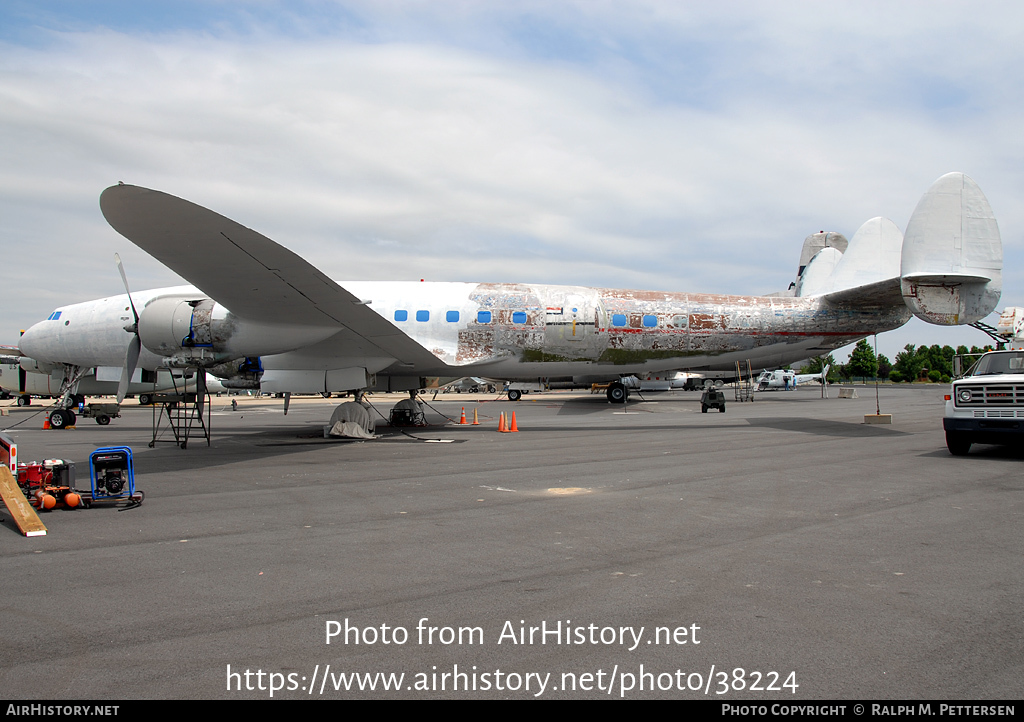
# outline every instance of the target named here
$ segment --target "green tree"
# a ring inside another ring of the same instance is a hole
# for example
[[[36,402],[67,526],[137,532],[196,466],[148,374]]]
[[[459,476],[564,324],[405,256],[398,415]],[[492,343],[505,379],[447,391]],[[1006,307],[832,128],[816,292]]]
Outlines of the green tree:
[[[830,368],[829,372],[827,375],[827,380],[832,383],[836,382],[839,378],[837,370],[837,365],[831,353],[823,356],[812,357],[807,365],[800,369],[800,374],[819,374],[827,364]]]
[[[847,364],[847,368],[851,377],[874,377],[877,372],[877,359],[871,346],[866,339],[862,339],[856,345]]]
[[[893,368],[892,364],[884,354],[879,354],[877,358],[878,362],[878,377],[882,379],[888,379]]]
[[[907,344],[904,349],[896,355],[893,370],[898,372],[900,378],[904,381],[912,382],[919,378],[921,370],[925,365],[924,359],[918,356],[918,350],[911,344]],[[927,348],[922,346],[921,348],[927,350]]]

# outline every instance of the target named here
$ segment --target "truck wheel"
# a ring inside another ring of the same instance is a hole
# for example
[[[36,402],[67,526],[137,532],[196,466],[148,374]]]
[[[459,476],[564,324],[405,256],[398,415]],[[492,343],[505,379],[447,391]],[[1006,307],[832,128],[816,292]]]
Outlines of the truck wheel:
[[[517,401],[521,398],[522,392],[518,390],[514,389],[510,389],[507,393],[508,397],[510,401]]]
[[[105,425],[109,425],[110,421],[110,416],[103,414],[99,414],[95,419],[97,424],[105,426]]]
[[[952,455],[959,456],[963,456],[968,455],[972,442],[960,432],[950,431],[946,430],[945,435],[947,448]]]
[[[151,405],[151,394],[140,394],[138,398],[139,398],[139,405]]]
[[[708,407],[706,404],[702,404],[701,407],[701,412],[703,413],[707,413],[708,409]]]
[[[50,413],[49,418],[51,428],[56,429],[62,429],[71,424],[64,410],[59,409]]]
[[[31,405],[31,396],[27,395],[22,395],[18,397],[17,404],[19,407],[23,406],[27,406]]]
[[[722,413],[725,413],[725,405],[723,402],[719,407],[719,411]]]

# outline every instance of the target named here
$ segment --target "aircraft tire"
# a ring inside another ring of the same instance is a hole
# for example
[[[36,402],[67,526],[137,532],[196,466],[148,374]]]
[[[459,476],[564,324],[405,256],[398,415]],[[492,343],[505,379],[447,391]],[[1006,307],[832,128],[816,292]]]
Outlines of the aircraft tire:
[[[608,401],[612,403],[625,403],[628,397],[628,390],[624,385],[619,382],[610,383],[606,393]]]
[[[56,429],[62,429],[70,425],[70,421],[63,409],[57,409],[50,413],[49,418],[51,428]]]
[[[24,406],[31,406],[31,396],[27,395],[20,395],[17,400],[17,404],[19,407]]]
[[[957,456],[964,456],[968,455],[972,442],[961,433],[947,430],[945,434],[947,448],[952,455]]]
[[[517,401],[521,398],[522,392],[514,389],[510,389],[507,393],[508,393],[508,397],[510,401]]]

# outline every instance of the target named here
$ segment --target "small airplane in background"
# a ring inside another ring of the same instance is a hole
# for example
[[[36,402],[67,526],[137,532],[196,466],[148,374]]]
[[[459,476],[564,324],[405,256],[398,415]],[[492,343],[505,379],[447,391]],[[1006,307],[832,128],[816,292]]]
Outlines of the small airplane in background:
[[[20,338],[20,352],[40,363],[65,366],[69,394],[85,369],[119,373],[118,397],[123,397],[136,368],[204,368],[235,388],[253,388],[268,393],[317,393],[367,390],[411,391],[427,387],[427,377],[454,379],[468,376],[523,382],[564,380],[574,383],[608,383],[608,400],[625,402],[629,389],[622,379],[669,372],[732,371],[738,361],[766,368],[825,353],[875,333],[897,328],[915,315],[931,323],[949,325],[975,323],[994,309],[1001,292],[1002,247],[998,227],[988,202],[975,182],[960,172],[939,178],[919,202],[904,234],[887,218],[869,219],[841,250],[833,243],[814,248],[815,233],[804,244],[814,252],[791,289],[767,297],[508,283],[335,282],[297,255],[256,232],[194,203],[154,190],[119,183],[103,191],[100,210],[114,229],[194,285],[132,293],[60,307]]]
[[[799,374],[790,369],[764,370],[755,381],[755,391],[778,390],[794,390],[797,385],[813,381],[823,384],[825,383],[830,366],[826,365],[821,373]]]

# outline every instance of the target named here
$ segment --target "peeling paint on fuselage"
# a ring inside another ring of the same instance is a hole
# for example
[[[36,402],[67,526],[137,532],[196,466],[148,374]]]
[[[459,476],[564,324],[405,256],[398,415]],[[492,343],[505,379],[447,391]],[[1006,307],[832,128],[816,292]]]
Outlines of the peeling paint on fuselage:
[[[897,328],[909,319],[909,310],[897,306],[885,311],[859,311],[829,306],[820,298],[770,297],[675,293],[524,284],[378,283],[342,283],[355,293],[374,297],[371,307],[434,354],[441,362],[436,371],[439,375],[465,365],[482,366],[480,373],[497,378],[533,378],[541,376],[606,375],[690,368],[732,368],[734,361],[749,359],[756,365],[781,364],[826,352],[876,332]],[[430,322],[415,322],[416,310],[429,310]],[[458,323],[445,320],[449,311],[458,311]],[[396,311],[407,311],[403,322],[396,321]]]
[[[430,353],[436,364],[396,359],[359,334],[359,329],[273,324],[237,317],[221,306],[202,303],[203,294],[187,286],[133,294],[135,305],[148,315],[157,299],[199,300],[182,330],[164,333],[172,341],[193,332],[197,343],[213,343],[214,349],[191,347],[186,352],[215,352],[227,358],[261,355],[265,369],[328,371],[360,369],[366,373],[408,377],[473,375],[510,380],[577,377],[597,380],[675,370],[726,370],[749,359],[754,367],[777,366],[827,352],[871,334],[899,327],[911,317],[901,298],[881,297],[868,307],[830,305],[821,298],[767,297],[652,292],[570,286],[511,284],[356,282],[341,284]],[[121,366],[131,336],[124,328],[131,318],[127,295],[63,307],[29,329],[20,341],[26,355],[84,366]],[[140,365],[145,369],[167,364],[168,359],[143,347]]]

